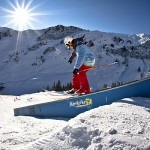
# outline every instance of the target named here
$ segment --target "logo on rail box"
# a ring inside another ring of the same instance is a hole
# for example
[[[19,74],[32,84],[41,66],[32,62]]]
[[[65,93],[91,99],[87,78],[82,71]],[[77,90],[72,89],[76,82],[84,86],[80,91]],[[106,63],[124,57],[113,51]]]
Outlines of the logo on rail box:
[[[81,100],[74,102],[70,102],[70,107],[85,107],[93,105],[92,104],[92,99],[90,98],[86,98],[85,100]]]

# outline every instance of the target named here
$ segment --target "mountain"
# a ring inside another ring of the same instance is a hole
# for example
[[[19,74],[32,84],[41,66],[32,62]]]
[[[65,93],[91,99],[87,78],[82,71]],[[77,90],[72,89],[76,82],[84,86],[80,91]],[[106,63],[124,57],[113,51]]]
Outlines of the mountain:
[[[40,91],[48,86],[51,87],[55,82],[60,81],[62,85],[64,85],[70,82],[72,78],[72,72],[74,63],[68,65],[68,59],[70,55],[71,51],[64,45],[63,40],[67,35],[72,35],[70,36],[77,37],[84,36],[85,42],[90,48],[93,52],[96,58],[96,69],[88,73],[90,85],[92,86],[94,91],[102,89],[104,85],[111,86],[115,84],[125,83],[145,77],[150,75],[150,35],[146,34],[136,34],[128,35],[130,34],[109,33],[97,31],[91,31],[72,26],[67,27],[62,25],[58,25],[56,26],[41,30],[28,30],[20,32],[12,29],[0,27],[0,83],[5,87],[0,92],[1,94],[5,94],[20,95]],[[111,63],[117,60],[118,64],[113,65],[105,67],[100,66],[102,65]]]

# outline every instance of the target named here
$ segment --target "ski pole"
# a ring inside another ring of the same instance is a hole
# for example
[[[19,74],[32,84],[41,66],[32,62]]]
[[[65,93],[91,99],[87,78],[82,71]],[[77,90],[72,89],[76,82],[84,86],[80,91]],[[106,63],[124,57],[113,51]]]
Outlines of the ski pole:
[[[94,68],[101,68],[113,65],[118,63],[118,61],[117,61],[107,64],[100,65]]]
[[[108,64],[104,64],[96,66],[91,67],[80,71],[79,72],[91,70],[93,70],[97,68],[101,68],[109,66],[114,65],[118,63],[118,61],[116,61]]]

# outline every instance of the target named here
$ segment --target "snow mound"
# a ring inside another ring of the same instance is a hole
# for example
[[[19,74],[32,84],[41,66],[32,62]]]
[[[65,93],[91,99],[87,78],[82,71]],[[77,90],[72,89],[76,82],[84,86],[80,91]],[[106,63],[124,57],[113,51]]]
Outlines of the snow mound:
[[[114,103],[110,105],[97,108],[81,114],[67,122],[66,125],[53,133],[27,145],[18,149],[27,150],[41,150],[39,149],[46,150],[50,149],[65,150],[79,150],[77,149],[87,150],[96,149],[94,150],[102,149],[100,150],[113,149],[131,149],[133,150],[138,149],[142,149],[146,150],[150,149],[150,142],[149,144],[150,136],[149,138],[150,132],[150,121],[149,123],[150,117],[150,100],[145,98],[134,98],[130,99],[128,98]]]

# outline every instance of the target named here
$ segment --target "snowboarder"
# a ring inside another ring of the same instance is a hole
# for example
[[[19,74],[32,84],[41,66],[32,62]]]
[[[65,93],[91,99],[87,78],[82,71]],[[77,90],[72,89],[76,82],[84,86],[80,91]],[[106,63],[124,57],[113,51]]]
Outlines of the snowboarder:
[[[64,42],[67,47],[72,49],[72,53],[68,61],[68,63],[70,63],[71,64],[74,58],[77,56],[76,62],[74,66],[72,82],[72,89],[68,91],[68,93],[73,94],[73,93],[77,93],[78,95],[87,94],[91,92],[88,81],[86,73],[91,69],[92,69],[94,64],[95,64],[95,59],[93,54],[89,48],[85,45],[83,41],[83,37],[79,38],[74,38],[70,36],[67,36],[64,40]]]

